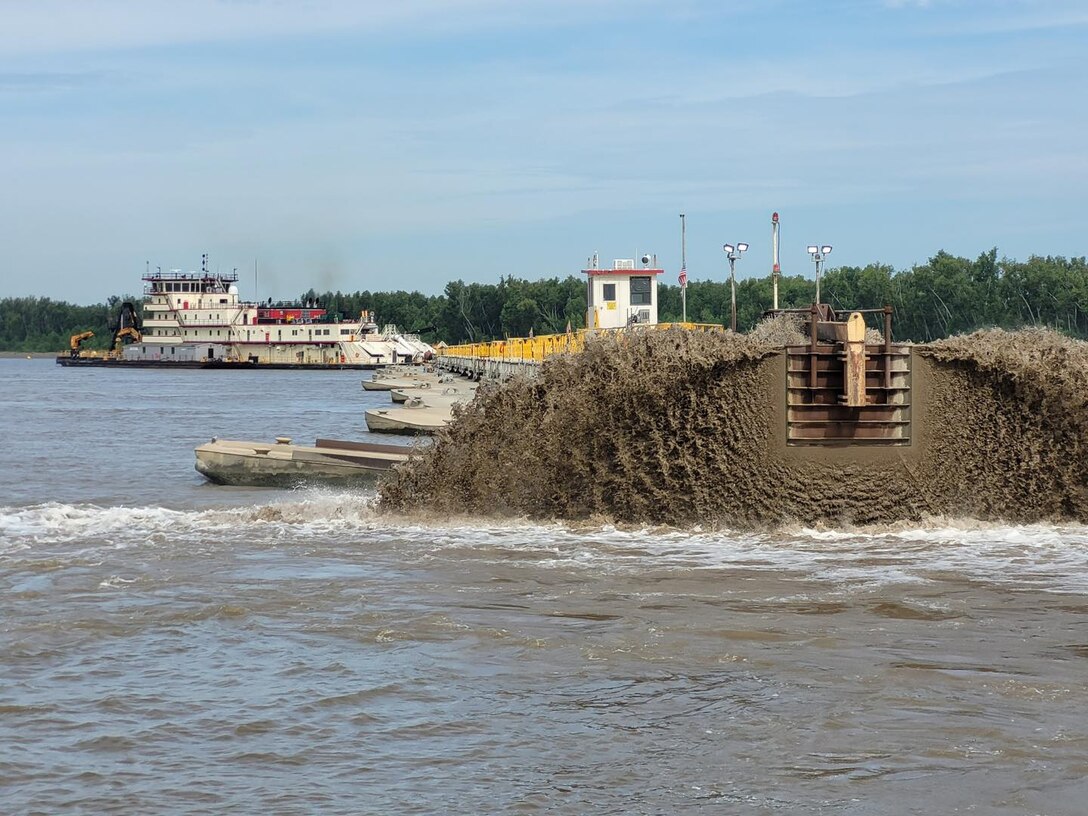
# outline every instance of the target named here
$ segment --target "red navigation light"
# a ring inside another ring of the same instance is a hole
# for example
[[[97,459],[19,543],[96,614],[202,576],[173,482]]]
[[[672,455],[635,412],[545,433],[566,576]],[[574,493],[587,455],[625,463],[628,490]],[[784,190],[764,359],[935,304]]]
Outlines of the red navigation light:
[[[779,216],[777,212],[774,212],[772,216],[772,222],[777,224],[779,220]]]

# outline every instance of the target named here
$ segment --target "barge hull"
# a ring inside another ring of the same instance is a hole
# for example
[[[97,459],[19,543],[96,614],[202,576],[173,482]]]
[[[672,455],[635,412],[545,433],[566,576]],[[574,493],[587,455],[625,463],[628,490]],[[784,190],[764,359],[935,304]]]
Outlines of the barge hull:
[[[294,369],[309,370],[376,370],[385,366],[377,364],[360,364],[338,363],[333,364],[279,363],[262,363],[246,360],[237,362],[218,359],[210,360],[182,360],[178,361],[131,359],[112,359],[102,358],[57,356],[56,364],[67,367],[136,368],[184,369],[207,369],[280,370]]]

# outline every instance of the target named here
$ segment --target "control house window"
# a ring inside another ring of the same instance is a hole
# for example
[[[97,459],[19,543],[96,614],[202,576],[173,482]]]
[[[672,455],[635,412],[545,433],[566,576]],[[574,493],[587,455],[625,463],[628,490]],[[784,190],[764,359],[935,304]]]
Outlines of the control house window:
[[[605,283],[602,288],[603,292],[603,301],[616,301],[616,283]]]
[[[651,305],[651,278],[647,276],[645,277],[633,277],[630,279],[631,305]]]

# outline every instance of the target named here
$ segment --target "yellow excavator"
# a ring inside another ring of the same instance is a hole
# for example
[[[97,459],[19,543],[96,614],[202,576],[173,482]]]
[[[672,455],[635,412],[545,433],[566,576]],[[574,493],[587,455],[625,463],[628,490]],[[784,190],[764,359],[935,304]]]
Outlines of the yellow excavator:
[[[142,341],[142,335],[140,331],[140,322],[138,314],[133,303],[125,302],[121,307],[116,323],[111,326],[113,333],[106,355],[111,358],[117,358],[121,357],[123,346],[129,343]]]
[[[107,359],[119,359],[126,344],[134,342],[138,343],[142,341],[139,316],[133,303],[125,302],[122,306],[116,322],[110,322],[109,329],[112,333],[110,341],[104,352],[90,351],[83,351],[82,346],[85,341],[95,336],[95,332],[90,330],[83,331],[70,336],[69,347],[71,358],[86,357],[103,357]]]
[[[79,356],[81,346],[84,340],[86,340],[94,336],[94,332],[89,330],[72,335],[70,339],[70,354],[73,358]]]
[[[139,330],[131,326],[126,326],[116,330],[113,336],[112,344],[106,355],[112,357],[120,357],[124,345],[131,342],[141,342],[142,336]]]

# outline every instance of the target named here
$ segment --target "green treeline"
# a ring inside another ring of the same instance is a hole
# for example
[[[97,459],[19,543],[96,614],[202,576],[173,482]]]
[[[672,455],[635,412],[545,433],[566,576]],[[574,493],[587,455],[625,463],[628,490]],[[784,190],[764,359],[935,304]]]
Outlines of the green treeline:
[[[1088,338],[1088,265],[1085,258],[1033,257],[1024,262],[997,258],[996,248],[972,260],[940,252],[926,263],[901,272],[882,264],[831,269],[821,280],[822,299],[838,309],[893,306],[896,339],[924,341],[985,327],[1049,326],[1076,337]],[[304,292],[301,299],[316,299],[332,314],[354,320],[363,309],[373,311],[382,325],[395,324],[403,331],[420,333],[426,341],[460,342],[549,333],[584,327],[586,302],[583,276],[530,281],[507,277],[493,284],[449,282],[440,296],[414,292]],[[78,306],[45,298],[7,298],[0,300],[0,351],[60,351],[67,348],[70,334],[89,329],[97,334],[86,346],[102,348],[109,340],[109,321],[115,320],[120,303],[134,297],[111,296],[106,304]],[[687,318],[698,323],[729,323],[730,297],[728,281],[690,281],[687,291]],[[737,281],[738,328],[750,329],[773,303],[769,276]],[[805,308],[815,295],[815,281],[798,275],[782,277],[779,288],[779,305],[784,308]],[[660,321],[677,322],[681,316],[680,286],[661,281],[658,289]]]
[[[468,342],[509,337],[526,336],[531,328],[536,335],[564,332],[569,321],[572,328],[585,327],[586,285],[584,278],[570,276],[565,279],[552,278],[532,282],[507,276],[495,284],[466,283],[460,280],[447,283],[443,295],[427,296],[417,292],[396,292],[317,293],[312,290],[302,295],[304,299],[315,298],[331,313],[352,319],[365,309],[372,310],[381,325],[394,324],[402,331],[418,333],[429,342],[444,340],[448,343]]]
[[[922,342],[985,327],[1015,328],[1030,325],[1049,326],[1078,337],[1088,337],[1088,265],[1085,258],[1033,257],[1026,262],[998,259],[996,248],[972,260],[940,252],[925,264],[901,272],[882,264],[831,269],[822,277],[821,298],[837,309],[893,307],[895,337]],[[382,323],[394,323],[403,330],[423,330],[424,340],[454,342],[526,336],[531,328],[536,335],[564,331],[568,321],[573,328],[585,327],[586,301],[584,277],[530,281],[506,277],[496,284],[467,284],[459,280],[448,283],[442,296],[403,292],[307,293],[303,297],[316,297],[332,311],[354,316],[362,309],[373,309]],[[729,324],[730,292],[727,281],[690,281],[687,291],[687,318],[692,322]],[[749,330],[773,304],[770,277],[742,279],[737,282],[738,329]],[[808,308],[815,295],[815,280],[797,275],[779,279],[779,305],[783,308]],[[679,322],[682,312],[679,286],[660,281],[658,290],[660,322]]]
[[[110,323],[116,322],[121,303],[125,301],[140,303],[141,297],[129,295],[119,296],[108,297],[107,302],[86,306],[77,305],[48,298],[24,297],[0,299],[0,351],[57,352],[68,349],[71,335],[88,330],[95,332],[95,336],[85,341],[82,347],[90,349],[104,349],[111,339]]]

